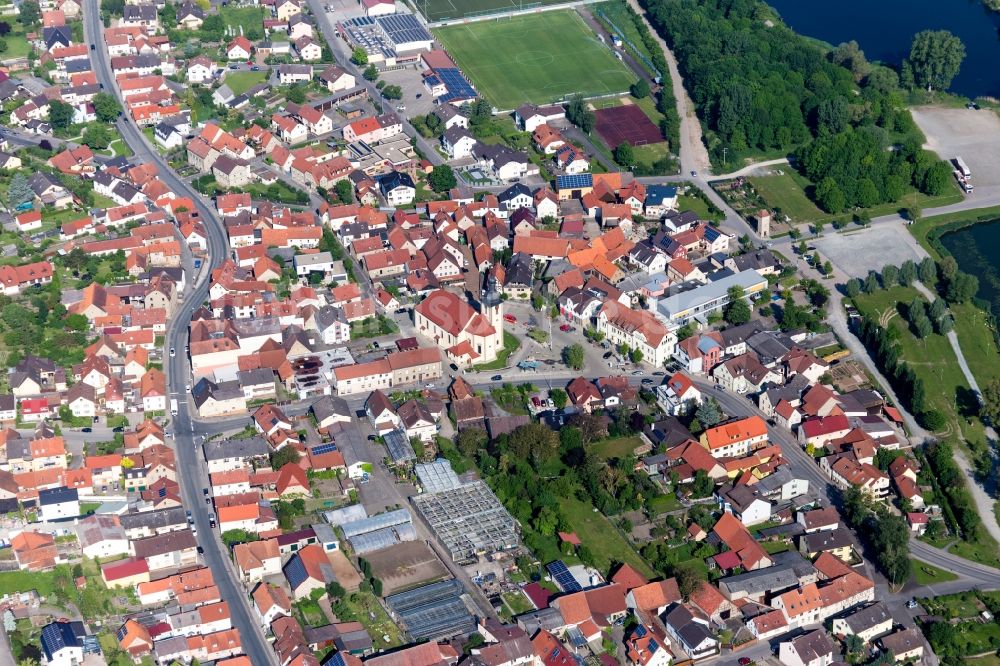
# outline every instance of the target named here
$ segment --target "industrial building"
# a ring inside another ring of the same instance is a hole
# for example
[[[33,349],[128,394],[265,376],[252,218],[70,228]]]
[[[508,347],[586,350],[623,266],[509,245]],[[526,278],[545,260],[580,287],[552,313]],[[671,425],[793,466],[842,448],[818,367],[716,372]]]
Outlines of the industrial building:
[[[364,48],[369,57],[369,62],[382,63],[389,67],[419,58],[419,51],[427,51],[433,46],[433,37],[413,14],[402,13],[375,17],[364,16],[348,19],[338,24],[339,31],[352,46]]]

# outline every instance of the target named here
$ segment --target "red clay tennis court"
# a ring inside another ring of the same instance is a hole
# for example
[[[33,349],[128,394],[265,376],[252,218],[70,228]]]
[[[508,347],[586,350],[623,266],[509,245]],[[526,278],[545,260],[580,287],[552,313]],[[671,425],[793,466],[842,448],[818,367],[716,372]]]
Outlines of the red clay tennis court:
[[[596,110],[596,130],[609,147],[614,148],[623,142],[627,142],[633,146],[659,143],[664,141],[659,129],[637,105],[625,105]]]

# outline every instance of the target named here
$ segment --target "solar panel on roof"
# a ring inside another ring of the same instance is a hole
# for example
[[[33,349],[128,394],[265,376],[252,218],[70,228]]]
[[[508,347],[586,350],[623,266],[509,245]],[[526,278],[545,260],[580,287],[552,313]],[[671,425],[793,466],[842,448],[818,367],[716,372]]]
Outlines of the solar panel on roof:
[[[557,176],[557,187],[560,189],[570,189],[588,187],[592,187],[593,183],[592,174],[574,174]]]
[[[583,589],[569,571],[564,562],[560,559],[548,564],[546,568],[557,584],[563,591],[569,593],[580,591]]]
[[[434,71],[448,90],[449,98],[467,98],[476,96],[475,90],[463,75],[459,69],[455,68],[441,68]]]
[[[298,587],[302,582],[306,580],[308,576],[301,558],[296,556],[285,566],[285,575],[293,589]]]
[[[311,450],[314,455],[320,455],[332,452],[337,450],[336,444],[332,443],[326,443],[315,447]]]

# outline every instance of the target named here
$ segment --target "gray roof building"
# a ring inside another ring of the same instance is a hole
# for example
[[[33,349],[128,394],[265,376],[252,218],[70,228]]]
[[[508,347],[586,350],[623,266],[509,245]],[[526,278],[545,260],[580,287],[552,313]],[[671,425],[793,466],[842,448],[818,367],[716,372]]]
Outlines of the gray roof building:
[[[203,446],[204,454],[207,461],[241,458],[246,459],[268,456],[270,451],[267,443],[262,437],[253,437],[245,439],[228,439],[205,442]]]
[[[119,518],[121,526],[127,531],[138,530],[163,531],[187,524],[185,509],[181,506],[155,510],[121,514]]]
[[[156,535],[131,541],[136,558],[145,558],[194,548],[198,545],[196,539],[191,530],[185,529]]]

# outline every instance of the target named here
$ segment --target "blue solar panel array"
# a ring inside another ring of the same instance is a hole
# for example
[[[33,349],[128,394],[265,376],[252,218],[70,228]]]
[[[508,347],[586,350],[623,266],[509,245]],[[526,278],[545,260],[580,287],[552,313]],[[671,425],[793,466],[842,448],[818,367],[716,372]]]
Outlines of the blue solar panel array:
[[[458,68],[440,68],[434,70],[436,75],[446,87],[448,92],[442,101],[446,102],[457,99],[469,99],[477,96],[474,89]]]
[[[575,189],[593,187],[593,178],[591,173],[579,174],[561,175],[557,176],[557,189]]]
[[[582,587],[572,575],[565,564],[562,560],[557,560],[548,564],[546,567],[552,577],[558,586],[566,593],[571,593],[581,591]]]
[[[412,14],[394,14],[378,17],[377,21],[387,37],[396,44],[425,41],[433,41],[432,36]]]
[[[315,447],[311,450],[314,455],[320,455],[332,452],[337,450],[336,444],[332,443],[325,443]]]
[[[293,590],[299,586],[304,581],[308,578],[308,574],[300,557],[296,555],[286,564],[284,572]]]

